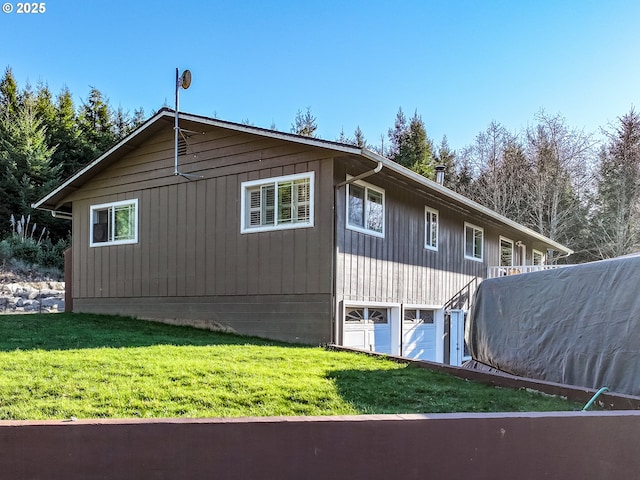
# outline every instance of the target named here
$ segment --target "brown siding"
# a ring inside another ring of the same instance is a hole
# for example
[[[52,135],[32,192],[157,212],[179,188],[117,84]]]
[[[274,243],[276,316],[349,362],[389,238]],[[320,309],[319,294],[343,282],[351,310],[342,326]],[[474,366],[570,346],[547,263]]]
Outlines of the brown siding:
[[[331,296],[326,294],[289,295],[234,295],[128,298],[74,299],[74,312],[132,316],[137,318],[153,320],[174,324],[189,325],[212,330],[220,330],[284,341],[319,345],[331,342]]]
[[[516,242],[520,240],[526,243],[529,258],[533,242],[520,232],[496,224],[494,220],[485,219],[478,214],[473,215],[452,205],[441,198],[421,192],[396,179],[390,179],[383,168],[381,173],[368,177],[364,181],[385,190],[385,237],[381,238],[354,231],[346,228],[346,187],[340,188],[337,198],[337,234],[338,250],[336,270],[337,301],[368,302],[382,302],[429,305],[444,305],[463,289],[469,282],[486,277],[488,266],[499,265],[499,240],[500,234]],[[464,258],[464,225],[466,221],[484,229],[484,257],[482,262]],[[439,211],[439,243],[437,252],[424,248],[425,236],[424,211],[425,205]],[[356,162],[344,161],[337,164],[335,181],[344,181],[347,174],[356,175],[371,168],[371,164],[362,166]],[[519,249],[515,247],[516,259],[520,262]]]
[[[257,296],[322,295],[330,306],[331,281],[330,268],[332,224],[330,203],[322,203],[332,195],[333,161],[326,151],[242,134],[229,134],[212,129],[204,135],[191,137],[192,146],[181,160],[181,171],[196,171],[204,178],[191,181],[173,174],[173,138],[168,128],[91,180],[72,195],[74,218],[74,291],[78,308],[108,304],[114,299],[145,299],[162,304],[161,298],[205,298],[210,300],[222,296]],[[315,227],[309,228],[240,234],[240,185],[242,181],[315,171]],[[139,206],[139,243],[132,245],[89,247],[89,210],[91,205],[136,198]],[[326,326],[330,324],[330,314],[325,313],[321,337],[327,341]],[[169,316],[180,316],[178,312],[172,311]]]

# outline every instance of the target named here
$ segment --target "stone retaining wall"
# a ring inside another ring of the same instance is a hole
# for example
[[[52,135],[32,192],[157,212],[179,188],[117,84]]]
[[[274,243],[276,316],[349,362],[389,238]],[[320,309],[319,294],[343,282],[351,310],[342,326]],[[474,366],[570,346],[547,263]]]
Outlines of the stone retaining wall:
[[[0,284],[0,313],[48,313],[63,312],[65,308],[64,296],[65,294],[65,282],[30,282],[28,283],[12,283]]]

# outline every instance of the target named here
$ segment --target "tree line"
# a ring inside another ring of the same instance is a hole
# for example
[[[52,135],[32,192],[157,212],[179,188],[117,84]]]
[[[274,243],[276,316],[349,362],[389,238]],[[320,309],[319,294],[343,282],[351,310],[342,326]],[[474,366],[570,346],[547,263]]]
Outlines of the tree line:
[[[616,257],[640,251],[640,115],[633,109],[619,117],[615,123],[602,128],[605,140],[570,126],[560,114],[550,115],[543,111],[538,112],[529,127],[519,132],[512,132],[498,122],[491,122],[470,144],[459,151],[452,151],[445,135],[437,146],[427,134],[424,122],[417,112],[409,119],[400,107],[392,127],[378,145],[368,144],[358,126],[352,138],[342,132],[336,140],[368,148],[435,181],[435,166],[445,166],[445,186],[529,228],[573,249],[576,253],[569,259],[554,259],[563,262],[576,263]],[[318,126],[308,107],[306,114],[299,111],[290,131],[311,137]]]
[[[640,116],[633,108],[603,129],[604,138],[570,127],[562,116],[539,112],[527,128],[515,133],[494,121],[468,145],[458,151],[451,150],[445,135],[437,144],[428,136],[424,122],[417,111],[408,117],[400,107],[390,129],[371,145],[358,125],[351,137],[341,131],[336,141],[368,148],[433,180],[437,164],[445,167],[445,186],[513,220],[571,248],[576,252],[570,262],[580,262],[624,255],[640,250]],[[141,108],[130,112],[114,108],[97,88],[91,88],[85,100],[76,106],[67,87],[54,96],[45,84],[18,86],[11,69],[7,67],[0,82],[0,238],[16,235],[16,225],[29,224],[32,230],[27,237],[56,242],[68,238],[70,225],[43,212],[32,211],[30,205],[140,125],[146,119]],[[317,135],[317,119],[309,109],[298,111],[290,129],[292,133],[313,137]]]

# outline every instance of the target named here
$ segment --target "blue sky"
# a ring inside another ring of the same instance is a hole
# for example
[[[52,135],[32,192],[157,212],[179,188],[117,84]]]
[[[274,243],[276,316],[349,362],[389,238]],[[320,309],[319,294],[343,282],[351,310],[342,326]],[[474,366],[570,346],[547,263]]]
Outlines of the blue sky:
[[[335,140],[343,129],[350,136],[359,125],[369,142],[377,144],[393,123],[399,106],[410,116],[417,109],[436,144],[445,134],[455,150],[469,144],[493,119],[515,132],[532,123],[538,110],[562,114],[570,126],[593,133],[640,104],[640,4],[637,0],[495,1],[378,1],[318,0],[296,1],[160,1],[47,0],[44,14],[16,14],[17,2],[12,0],[13,13],[0,13],[0,68],[11,67],[20,84],[46,82],[55,95],[67,85],[80,105],[93,85],[109,98],[112,106],[131,111],[142,106],[147,116],[165,104],[173,106],[175,68],[190,69],[194,78],[190,90],[180,92],[180,110],[238,122],[246,120],[258,126],[289,131],[297,111],[310,107],[317,119],[319,137]]]

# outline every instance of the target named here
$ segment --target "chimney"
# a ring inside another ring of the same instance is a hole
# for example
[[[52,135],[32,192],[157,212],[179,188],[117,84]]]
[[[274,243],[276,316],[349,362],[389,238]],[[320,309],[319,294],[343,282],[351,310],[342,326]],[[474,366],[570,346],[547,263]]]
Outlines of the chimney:
[[[438,165],[435,167],[436,173],[436,182],[441,185],[445,184],[444,183],[444,179],[446,167],[445,165]]]

